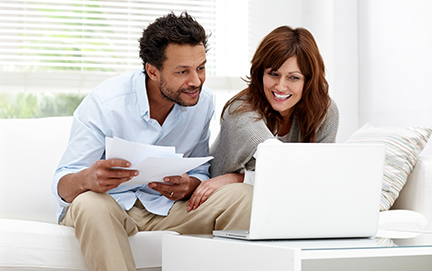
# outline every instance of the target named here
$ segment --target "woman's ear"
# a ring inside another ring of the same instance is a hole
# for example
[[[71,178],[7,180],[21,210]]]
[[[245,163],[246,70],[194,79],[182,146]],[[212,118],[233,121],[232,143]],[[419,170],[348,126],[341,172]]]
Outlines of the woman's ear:
[[[157,68],[151,64],[147,63],[145,65],[145,69],[148,76],[151,80],[157,80],[159,76],[159,72]]]

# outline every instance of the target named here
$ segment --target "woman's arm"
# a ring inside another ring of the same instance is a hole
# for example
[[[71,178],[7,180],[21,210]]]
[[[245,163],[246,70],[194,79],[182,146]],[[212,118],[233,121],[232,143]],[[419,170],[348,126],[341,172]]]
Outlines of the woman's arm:
[[[252,159],[258,145],[268,139],[274,137],[267,127],[264,120],[260,119],[256,112],[246,112],[238,114],[230,114],[233,110],[230,108],[226,110],[221,124],[221,128],[217,138],[210,148],[210,155],[215,158],[209,162],[211,163],[210,174],[212,178],[228,173],[239,172],[244,169],[247,163]],[[235,102],[232,106],[239,106]]]
[[[317,132],[317,143],[335,143],[339,124],[339,113],[338,108],[336,104],[332,99],[331,102],[330,108],[329,108],[325,119],[321,125]]]
[[[212,193],[221,187],[228,184],[235,183],[242,183],[244,179],[244,174],[238,173],[230,173],[221,175],[211,179],[204,181],[202,181],[189,200],[188,205],[188,211],[194,210],[198,208],[201,204],[207,200]]]

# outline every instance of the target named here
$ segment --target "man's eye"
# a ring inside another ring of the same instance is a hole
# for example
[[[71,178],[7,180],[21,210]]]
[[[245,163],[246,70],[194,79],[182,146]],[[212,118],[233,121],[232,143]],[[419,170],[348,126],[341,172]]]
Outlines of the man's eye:
[[[180,71],[177,73],[181,74],[185,74],[186,72],[186,70],[182,70],[184,71]]]
[[[200,71],[205,70],[205,67],[199,67],[198,70]]]

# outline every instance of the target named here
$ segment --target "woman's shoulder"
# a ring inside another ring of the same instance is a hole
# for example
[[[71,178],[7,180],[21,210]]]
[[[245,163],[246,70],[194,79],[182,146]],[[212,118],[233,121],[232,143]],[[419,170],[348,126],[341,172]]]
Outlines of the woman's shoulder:
[[[230,114],[241,107],[245,105],[246,105],[247,101],[246,100],[246,96],[244,95],[242,96],[235,97],[237,96],[235,96],[230,99],[227,103],[226,106],[227,110]]]
[[[338,111],[338,107],[335,101],[333,101],[335,100],[331,98],[330,101],[330,106],[329,108],[335,111]]]
[[[233,121],[241,123],[242,122],[247,121],[251,121],[251,120],[255,121],[260,119],[259,114],[258,112],[249,108],[248,109],[247,101],[244,99],[236,99],[229,104],[224,112],[222,119],[222,121]]]
[[[338,107],[336,103],[332,98],[330,104],[327,114],[328,117],[326,118],[337,118],[338,120],[339,116],[339,111]]]

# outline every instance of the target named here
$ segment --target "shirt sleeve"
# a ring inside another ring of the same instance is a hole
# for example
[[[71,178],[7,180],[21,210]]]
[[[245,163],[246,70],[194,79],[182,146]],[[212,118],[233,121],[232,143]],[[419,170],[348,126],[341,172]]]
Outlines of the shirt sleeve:
[[[94,162],[104,157],[105,141],[104,129],[105,125],[102,108],[96,104],[97,95],[88,95],[74,113],[70,136],[68,145],[61,159],[53,177],[52,188],[53,192],[61,207],[66,207],[70,205],[61,198],[58,193],[58,184],[61,178],[69,174],[78,172],[91,166]],[[96,123],[100,123],[97,127]]]

